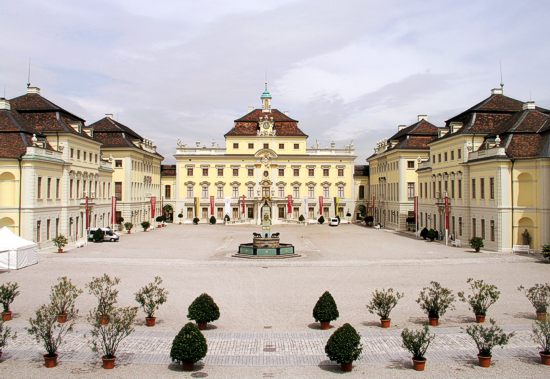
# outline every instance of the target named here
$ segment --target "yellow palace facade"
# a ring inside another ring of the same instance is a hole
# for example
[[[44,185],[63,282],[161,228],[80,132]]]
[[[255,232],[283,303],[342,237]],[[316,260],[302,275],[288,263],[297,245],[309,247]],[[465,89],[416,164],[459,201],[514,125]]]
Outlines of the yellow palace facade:
[[[173,201],[174,213],[182,213],[185,223],[197,217],[204,223],[213,215],[220,221],[227,215],[233,221],[259,223],[259,208],[267,201],[271,208],[271,217],[274,223],[299,220],[301,215],[306,220],[315,220],[322,214],[325,218],[337,215],[344,219],[355,212],[356,190],[353,183],[355,152],[352,144],[338,149],[333,142],[325,149],[317,145],[307,147],[308,137],[298,126],[298,121],[271,107],[271,95],[266,88],[261,96],[262,108],[253,110],[235,121],[233,127],[225,135],[225,147],[207,146],[197,143],[193,146],[188,146],[179,141],[175,152],[176,168],[175,195]]]

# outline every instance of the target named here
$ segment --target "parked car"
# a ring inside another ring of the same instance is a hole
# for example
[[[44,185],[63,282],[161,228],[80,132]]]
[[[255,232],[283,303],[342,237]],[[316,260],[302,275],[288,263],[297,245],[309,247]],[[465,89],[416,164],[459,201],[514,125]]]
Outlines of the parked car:
[[[113,231],[112,229],[107,227],[108,228],[90,228],[87,235],[88,241],[93,241],[93,237],[96,230],[100,229],[104,232],[104,236],[103,241],[118,242],[120,238],[118,234]]]
[[[329,226],[338,226],[340,222],[338,218],[331,218],[329,222]]]

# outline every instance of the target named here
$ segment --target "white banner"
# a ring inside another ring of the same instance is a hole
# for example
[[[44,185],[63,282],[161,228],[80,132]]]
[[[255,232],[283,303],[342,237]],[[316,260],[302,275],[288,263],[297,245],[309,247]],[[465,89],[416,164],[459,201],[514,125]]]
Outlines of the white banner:
[[[226,215],[232,217],[231,200],[230,198],[225,198],[224,201],[224,219]]]

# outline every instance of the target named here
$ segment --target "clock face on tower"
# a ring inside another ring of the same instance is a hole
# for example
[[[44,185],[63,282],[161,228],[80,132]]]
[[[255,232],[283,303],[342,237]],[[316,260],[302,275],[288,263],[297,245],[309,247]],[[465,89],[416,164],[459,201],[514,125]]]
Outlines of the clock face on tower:
[[[273,129],[274,123],[272,119],[271,120],[266,118],[261,119],[259,122],[259,128],[258,135],[275,135],[275,131]]]

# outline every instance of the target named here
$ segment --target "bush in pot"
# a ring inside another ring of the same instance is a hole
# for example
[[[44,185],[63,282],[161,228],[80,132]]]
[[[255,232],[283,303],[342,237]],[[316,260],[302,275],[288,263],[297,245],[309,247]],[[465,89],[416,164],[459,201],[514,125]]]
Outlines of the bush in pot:
[[[140,223],[142,224],[141,225],[144,231],[147,231],[148,230],[150,226],[150,222],[148,221],[144,221]]]
[[[64,337],[69,331],[72,331],[74,324],[74,320],[71,320],[65,323],[57,323],[57,310],[51,305],[42,305],[36,312],[35,318],[30,318],[29,321],[30,327],[26,328],[29,335],[33,336],[37,342],[42,344],[47,353],[44,356],[45,366],[49,368],[55,367],[57,365],[58,349],[61,344]]]
[[[68,242],[67,238],[63,235],[60,234],[51,240],[58,249],[58,253],[63,253],[63,249],[68,243]]]
[[[19,289],[18,291],[19,286],[17,282],[6,282],[0,286],[0,303],[2,303],[3,308],[2,317],[3,321],[8,321],[12,319],[12,312],[10,309],[11,304],[12,304],[16,297],[20,294]]]
[[[421,230],[420,234],[420,238],[421,237],[424,239],[422,240],[426,240],[428,236],[428,232],[429,232],[427,228],[425,227]]]
[[[171,361],[182,364],[185,371],[192,371],[195,363],[205,357],[208,349],[206,340],[204,336],[200,331],[193,323],[189,322],[184,326],[176,336],[173,341],[170,353]]]
[[[5,325],[4,321],[0,319],[0,358],[1,358],[4,347],[7,346],[9,338],[10,339],[16,339],[17,335],[17,333],[12,333],[11,328]]]
[[[342,371],[352,371],[352,363],[360,357],[362,350],[362,346],[360,340],[360,336],[354,328],[348,323],[346,323],[336,330],[330,337],[325,347],[325,352],[330,360],[339,363],[341,366]]]
[[[93,277],[90,283],[86,284],[89,293],[95,296],[98,302],[97,307],[90,311],[90,317],[95,317],[100,323],[105,324],[109,323],[110,315],[117,301],[118,291],[115,287],[120,281],[120,279],[116,277],[112,278],[109,275],[105,274],[100,277]]]
[[[162,222],[164,221],[164,217],[162,216],[157,216],[156,219],[155,219],[158,224],[157,227],[158,228],[162,227]]]
[[[179,224],[183,223],[182,222],[181,219],[182,221],[183,215],[182,213],[179,213],[177,216],[179,220]]]
[[[230,221],[230,216],[226,214],[224,217],[224,222],[227,223]]]
[[[135,298],[147,315],[146,320],[146,326],[154,326],[156,319],[154,315],[155,311],[163,304],[167,301],[168,290],[161,288],[162,280],[159,276],[155,276],[154,281],[142,288],[135,294]]]
[[[212,297],[205,293],[203,293],[194,300],[191,304],[188,309],[188,313],[187,317],[191,320],[195,320],[200,330],[205,330],[207,326],[207,323],[212,322],[220,318],[220,314],[219,307],[214,301]]]
[[[547,259],[550,260],[550,244],[547,244],[542,246],[542,256]]]
[[[193,219],[193,224],[196,225],[199,223],[200,219],[196,217],[194,218]]]
[[[321,330],[326,330],[330,328],[330,322],[336,320],[339,316],[339,314],[335,300],[329,292],[325,291],[318,300],[313,309],[313,316],[316,322],[321,322]]]
[[[431,281],[429,287],[424,287],[420,293],[419,297],[416,301],[427,314],[429,319],[430,326],[437,326],[439,318],[445,314],[447,310],[455,309],[453,303],[455,301],[455,297],[450,289],[442,287],[439,282]]]
[[[500,292],[495,285],[487,284],[482,280],[474,280],[473,278],[469,278],[467,282],[470,286],[472,294],[466,296],[463,291],[458,292],[458,297],[460,300],[469,304],[476,317],[476,322],[483,324],[488,308],[492,305],[500,298]]]
[[[110,322],[107,324],[103,324],[91,314],[88,319],[92,326],[89,342],[93,352],[102,353],[103,369],[110,369],[114,368],[116,356],[116,352],[120,343],[134,331],[133,325],[137,314],[137,307],[112,308],[110,315]]]
[[[63,323],[67,321],[67,319],[73,319],[78,315],[78,311],[75,307],[76,299],[83,291],[75,286],[67,277],[58,277],[58,283],[52,286],[50,296],[51,305],[55,309],[57,316],[57,320],[59,323]]]
[[[438,232],[433,229],[429,229],[426,236],[430,241],[434,241],[435,238],[436,240]]]
[[[318,223],[321,224],[323,224],[325,221],[325,219],[323,215],[321,215],[318,219]]]
[[[217,221],[215,216],[213,215],[212,215],[209,220],[209,223],[213,225],[216,224]]]
[[[479,324],[470,325],[465,330],[468,335],[473,339],[478,349],[478,358],[481,367],[490,367],[492,353],[492,349],[497,346],[503,347],[509,342],[510,338],[514,336],[514,332],[507,334],[503,332],[502,328],[498,326],[494,320],[489,319],[490,326],[486,326]]]
[[[376,314],[380,317],[381,325],[384,329],[390,327],[391,320],[390,318],[390,314],[393,309],[397,304],[399,299],[401,299],[404,295],[404,294],[394,290],[392,287],[388,289],[382,289],[381,291],[375,290],[372,294],[372,298],[370,302],[367,306],[368,311],[372,314]]]
[[[302,222],[306,221],[305,220],[305,217],[302,215],[299,216],[299,221]]]
[[[484,247],[483,239],[479,237],[472,237],[469,242],[471,247],[477,252],[479,252],[482,247]]]
[[[428,326],[424,326],[424,328],[416,331],[405,328],[401,334],[403,346],[406,349],[412,354],[413,366],[416,371],[424,371],[426,361],[425,354],[430,344],[436,336],[434,334],[430,334]]]
[[[131,235],[131,229],[133,228],[133,224],[130,222],[126,222],[125,224],[124,222],[124,227],[129,235],[130,233]]]
[[[543,321],[536,321],[533,326],[533,334],[532,334],[534,342],[538,343],[541,349],[539,353],[541,358],[541,363],[545,365],[550,365],[550,320],[547,319]]]
[[[531,287],[525,290],[525,287],[521,286],[518,287],[518,291],[524,292],[526,297],[531,303],[535,309],[537,317],[537,320],[541,321],[546,320],[547,316],[547,310],[550,305],[550,284],[548,283],[543,284],[538,283]]]

